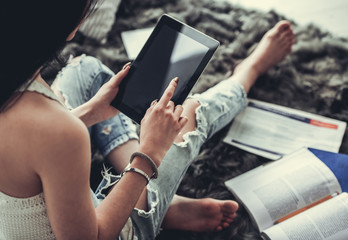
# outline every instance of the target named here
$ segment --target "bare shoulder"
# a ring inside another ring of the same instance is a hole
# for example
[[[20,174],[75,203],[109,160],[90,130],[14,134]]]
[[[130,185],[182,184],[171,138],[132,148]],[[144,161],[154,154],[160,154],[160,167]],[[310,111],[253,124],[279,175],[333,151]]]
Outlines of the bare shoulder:
[[[75,150],[89,151],[89,136],[86,126],[59,103],[36,93],[26,92],[11,110],[9,118],[13,121],[6,121],[10,129],[16,129],[17,140],[20,145],[23,152],[33,153],[29,155],[34,157],[40,161],[40,165],[44,164],[42,159],[51,159],[48,163],[57,158],[61,157],[59,161],[63,161],[70,154],[79,153]]]
[[[6,111],[0,114],[0,135],[3,136],[0,140],[0,163],[7,168],[0,169],[0,179],[4,184],[0,185],[0,189],[21,197],[30,196],[41,191],[45,180],[49,179],[53,181],[64,174],[70,169],[79,169],[78,174],[83,176],[89,174],[90,164],[90,144],[88,131],[84,124],[67,110],[59,103],[53,100],[47,98],[37,93],[30,92],[26,92],[19,98],[15,104]],[[14,187],[10,187],[5,181],[12,181],[17,172],[21,173],[11,185],[18,184]]]

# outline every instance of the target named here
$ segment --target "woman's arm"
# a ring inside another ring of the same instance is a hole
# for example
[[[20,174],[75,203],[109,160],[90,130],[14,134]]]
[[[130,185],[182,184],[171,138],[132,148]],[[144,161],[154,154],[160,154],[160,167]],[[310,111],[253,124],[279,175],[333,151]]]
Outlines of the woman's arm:
[[[95,209],[93,205],[90,193],[89,179],[90,173],[90,143],[88,133],[83,123],[74,117],[70,116],[56,116],[55,119],[46,119],[50,124],[43,125],[41,129],[46,130],[45,137],[46,141],[42,140],[45,146],[39,153],[39,159],[45,159],[35,166],[36,170],[42,182],[45,199],[48,215],[52,228],[57,239],[115,239],[119,234],[136,203],[146,184],[145,180],[142,176],[135,174],[127,173],[103,202],[101,206]],[[140,161],[135,158],[133,166],[143,170],[150,175],[152,174],[151,167],[147,165],[145,161]]]
[[[92,203],[89,186],[90,164],[90,144],[88,132],[84,124],[76,118],[67,112],[63,113],[58,112],[56,115],[51,113],[42,124],[42,144],[46,146],[39,151],[39,159],[45,159],[37,164],[35,168],[42,182],[49,220],[57,239],[114,239],[118,236],[139,198],[146,185],[146,180],[140,175],[130,172],[126,173],[101,204],[95,210]],[[182,107],[174,107],[173,103],[169,101],[172,96],[177,83],[173,80],[160,101],[149,108],[142,123],[141,143],[139,149],[152,157],[158,166],[178,133],[188,120],[181,117]],[[136,157],[131,165],[144,171],[151,176],[153,171],[146,161]]]

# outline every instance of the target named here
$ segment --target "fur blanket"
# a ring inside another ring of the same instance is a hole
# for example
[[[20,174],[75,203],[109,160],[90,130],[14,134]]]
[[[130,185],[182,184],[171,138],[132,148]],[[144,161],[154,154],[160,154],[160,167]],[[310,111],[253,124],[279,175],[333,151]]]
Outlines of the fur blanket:
[[[201,0],[128,0],[121,3],[115,22],[105,44],[99,45],[91,40],[78,36],[75,41],[68,44],[65,50],[75,54],[86,53],[97,57],[117,73],[128,60],[120,35],[122,31],[153,26],[163,13],[168,13],[220,41],[221,45],[193,90],[195,92],[200,92],[222,80],[231,73],[236,65],[250,54],[264,33],[285,17],[273,11],[265,12],[245,9],[223,1]],[[348,121],[348,40],[334,36],[313,25],[302,26],[289,19],[292,23],[296,37],[296,42],[293,47],[292,53],[283,61],[258,79],[250,93],[248,97],[314,113],[344,121]],[[221,142],[229,126],[225,127],[203,146],[200,154],[189,169],[179,189],[178,194],[196,198],[211,197],[222,199],[235,199],[224,185],[225,181],[268,161],[267,160]],[[241,206],[236,219],[230,228],[218,233],[205,234],[174,231],[163,231],[157,239],[260,239],[259,234],[253,226],[245,209]],[[340,151],[348,154],[348,141],[346,133]]]

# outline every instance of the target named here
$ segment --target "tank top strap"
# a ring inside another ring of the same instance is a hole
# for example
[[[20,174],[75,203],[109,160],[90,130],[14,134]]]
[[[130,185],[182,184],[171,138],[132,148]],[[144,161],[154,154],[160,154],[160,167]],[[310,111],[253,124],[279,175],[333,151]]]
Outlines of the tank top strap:
[[[39,93],[49,98],[57,101],[63,105],[64,106],[66,105],[55,95],[53,91],[37,81],[33,81],[27,88],[26,85],[21,86],[18,90],[18,91],[22,92],[26,91],[30,91]]]

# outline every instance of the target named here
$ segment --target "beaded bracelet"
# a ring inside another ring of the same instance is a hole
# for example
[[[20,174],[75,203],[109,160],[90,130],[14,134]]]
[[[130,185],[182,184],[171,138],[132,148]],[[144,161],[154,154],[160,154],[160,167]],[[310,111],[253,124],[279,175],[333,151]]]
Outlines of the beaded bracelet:
[[[124,174],[128,172],[134,172],[141,175],[142,176],[146,179],[147,183],[148,184],[150,180],[150,177],[143,171],[137,168],[131,167],[128,165],[123,171],[121,175],[122,178]]]
[[[143,153],[139,152],[135,152],[131,155],[130,162],[131,164],[133,160],[136,156],[137,156],[147,160],[151,165],[151,167],[153,171],[153,173],[150,179],[156,179],[158,176],[158,170],[156,165],[152,159],[147,155]]]

